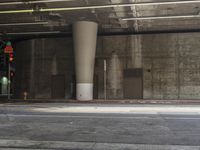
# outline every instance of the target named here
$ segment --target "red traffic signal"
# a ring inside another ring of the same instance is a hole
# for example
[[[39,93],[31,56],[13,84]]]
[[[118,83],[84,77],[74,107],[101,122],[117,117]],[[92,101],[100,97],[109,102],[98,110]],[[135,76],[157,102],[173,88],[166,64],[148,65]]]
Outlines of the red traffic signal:
[[[10,53],[9,56],[9,60],[11,63],[14,59],[14,57],[13,53]]]

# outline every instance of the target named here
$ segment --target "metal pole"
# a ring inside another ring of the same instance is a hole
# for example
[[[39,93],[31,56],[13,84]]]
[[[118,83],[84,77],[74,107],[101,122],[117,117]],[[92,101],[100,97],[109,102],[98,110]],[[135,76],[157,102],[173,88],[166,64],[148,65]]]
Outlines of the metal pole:
[[[11,81],[10,78],[11,80],[10,75],[10,62],[8,62],[8,100],[10,100],[10,91]]]
[[[107,97],[107,89],[106,91],[107,87],[107,76],[106,72],[107,68],[107,63],[105,59],[104,60],[104,98],[106,101]]]

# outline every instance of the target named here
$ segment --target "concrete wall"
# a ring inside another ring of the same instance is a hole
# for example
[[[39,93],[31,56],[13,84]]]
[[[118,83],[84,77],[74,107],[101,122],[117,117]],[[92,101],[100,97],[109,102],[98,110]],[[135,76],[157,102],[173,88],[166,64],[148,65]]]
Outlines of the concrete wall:
[[[180,33],[178,34],[158,34],[150,35],[114,36],[100,37],[98,38],[96,59],[94,84],[95,84],[94,94],[96,98],[104,98],[104,62],[105,59],[107,62],[107,97],[110,99],[123,99],[123,71],[124,69],[133,68],[143,68],[143,93],[144,99],[200,99],[200,41],[200,33]],[[72,38],[57,38],[53,39],[40,39],[24,41],[17,44],[17,83],[18,93],[26,89],[28,89],[33,98],[51,98],[50,83],[53,66],[57,66],[58,74],[65,74],[66,78],[66,98],[72,97],[70,90],[70,86],[74,72],[74,62],[72,42]],[[113,60],[113,52],[117,57],[117,59]],[[55,65],[55,54],[56,56],[57,65]],[[113,77],[112,74],[118,76]],[[118,80],[116,82],[112,80]]]
[[[51,98],[51,79],[52,75],[65,75],[66,94],[66,98],[71,98],[72,96],[71,85],[73,81],[72,79],[74,75],[74,64],[72,42],[72,38],[54,38],[56,39],[50,38],[52,39],[37,39],[24,41],[17,43],[16,56],[16,93],[21,93],[26,90],[29,94],[29,98]]]
[[[200,42],[199,44],[200,37],[200,33],[189,33],[185,34],[171,34],[153,35],[149,35],[143,36],[142,44],[142,48],[143,62],[144,70],[151,69],[149,73],[145,71],[144,76],[144,94],[145,98],[160,99],[200,99],[200,64],[199,66],[200,61],[199,56],[200,58]]]

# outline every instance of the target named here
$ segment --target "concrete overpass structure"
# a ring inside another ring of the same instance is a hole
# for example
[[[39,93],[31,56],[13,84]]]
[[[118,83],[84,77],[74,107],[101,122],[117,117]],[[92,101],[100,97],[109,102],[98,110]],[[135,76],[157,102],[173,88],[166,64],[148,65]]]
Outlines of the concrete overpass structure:
[[[0,149],[6,150],[33,149],[108,150],[132,150],[136,149],[145,150],[175,150],[179,149],[190,150],[200,150],[199,108],[200,98],[200,4],[200,0],[73,0],[0,0],[0,112]],[[52,104],[46,102],[57,102]]]

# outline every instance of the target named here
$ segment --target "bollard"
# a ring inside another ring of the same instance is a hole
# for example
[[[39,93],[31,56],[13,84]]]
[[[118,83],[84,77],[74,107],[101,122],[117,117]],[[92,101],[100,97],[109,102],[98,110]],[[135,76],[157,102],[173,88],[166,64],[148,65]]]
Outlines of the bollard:
[[[28,93],[25,91],[23,94],[24,101],[25,100],[27,100]]]

